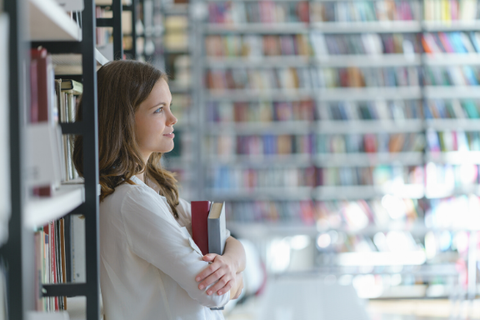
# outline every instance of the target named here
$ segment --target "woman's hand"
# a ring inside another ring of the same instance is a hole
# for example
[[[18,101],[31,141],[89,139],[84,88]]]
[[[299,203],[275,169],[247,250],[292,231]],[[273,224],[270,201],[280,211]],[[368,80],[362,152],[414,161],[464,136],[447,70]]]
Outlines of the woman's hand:
[[[203,261],[210,262],[212,263],[196,276],[196,281],[199,282],[198,288],[202,290],[213,283],[216,283],[208,289],[207,294],[208,296],[214,293],[221,295],[229,291],[232,287],[235,288],[237,279],[237,268],[234,260],[227,255],[219,255],[212,253],[210,253],[203,256]]]

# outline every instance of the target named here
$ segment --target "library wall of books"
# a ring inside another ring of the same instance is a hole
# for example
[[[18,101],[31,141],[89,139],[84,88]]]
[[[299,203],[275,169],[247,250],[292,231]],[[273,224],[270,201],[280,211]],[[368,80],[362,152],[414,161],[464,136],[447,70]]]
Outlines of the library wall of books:
[[[424,319],[480,319],[480,0],[121,0],[94,0],[92,17],[85,17],[90,0],[0,0],[0,178],[0,290],[0,319],[17,319],[11,308],[21,307],[21,319],[85,319],[85,300],[78,300],[76,291],[99,284],[87,277],[93,265],[89,253],[96,244],[88,241],[89,217],[82,213],[90,193],[99,193],[89,178],[80,178],[72,163],[73,136],[87,133],[95,125],[75,120],[78,101],[96,96],[90,87],[97,79],[85,72],[86,63],[79,53],[95,39],[91,53],[96,69],[114,59],[132,59],[147,62],[167,72],[175,117],[175,149],[162,157],[162,165],[177,175],[181,197],[189,201],[205,200],[226,202],[227,229],[245,245],[247,260],[242,297],[227,304],[223,312],[226,320],[366,319],[391,320]],[[17,265],[21,269],[32,265],[30,277],[20,278],[21,296],[34,297],[31,309],[11,288],[19,282],[11,276]],[[28,31],[13,51],[10,35],[21,37],[24,23]],[[17,242],[27,250],[17,257],[12,249]],[[95,37],[81,36],[90,23]],[[64,289],[54,289],[53,284],[64,284]]]

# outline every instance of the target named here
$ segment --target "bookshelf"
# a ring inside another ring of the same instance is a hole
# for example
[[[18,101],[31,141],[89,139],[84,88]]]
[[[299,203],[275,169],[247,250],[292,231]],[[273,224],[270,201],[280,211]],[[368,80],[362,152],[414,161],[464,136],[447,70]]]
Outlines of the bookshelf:
[[[201,129],[203,182],[210,187],[200,190],[200,198],[230,201],[230,224],[233,232],[259,241],[265,249],[265,238],[287,239],[297,234],[306,234],[313,238],[331,239],[330,231],[348,240],[348,249],[332,242],[326,249],[315,245],[319,253],[316,268],[335,267],[334,260],[321,258],[333,254],[348,260],[355,273],[362,269],[358,261],[380,260],[388,261],[390,252],[384,252],[372,239],[397,232],[412,236],[411,256],[397,263],[405,268],[413,261],[422,268],[443,268],[432,255],[423,253],[442,237],[476,239],[478,225],[451,228],[437,219],[448,219],[448,211],[459,210],[447,204],[469,202],[464,208],[473,209],[478,198],[478,112],[478,73],[479,49],[476,45],[479,19],[477,1],[450,1],[448,7],[443,7],[440,0],[386,1],[342,1],[322,0],[300,1],[234,1],[206,0],[201,3],[206,14],[194,20],[197,38],[203,39],[201,50],[195,51],[200,83],[197,87],[197,107],[206,123]],[[436,254],[452,267],[456,260],[469,266],[468,295],[476,295],[475,259],[472,252],[453,249],[451,240],[449,248],[438,249]],[[306,102],[313,105],[314,113],[310,114],[297,106]],[[382,199],[396,203],[401,210],[395,211],[390,204],[382,205]],[[444,287],[451,286],[451,272]],[[280,177],[291,176],[288,185]],[[370,251],[370,257],[354,251]]]
[[[198,199],[197,193],[198,179],[201,169],[195,169],[195,159],[198,158],[199,147],[196,141],[199,119],[199,113],[194,107],[194,98],[193,85],[194,81],[193,68],[193,52],[196,47],[190,19],[191,11],[188,3],[175,3],[167,1],[161,1],[159,10],[162,23],[160,53],[164,63],[160,68],[166,71],[169,76],[169,85],[172,96],[172,111],[179,121],[174,127],[176,136],[175,147],[172,152],[165,154],[162,159],[164,166],[177,174],[180,187],[180,196],[190,201]]]
[[[7,1],[4,8],[10,19],[10,34],[8,62],[10,66],[9,81],[10,144],[11,204],[11,217],[8,228],[9,232],[8,242],[1,248],[1,255],[8,269],[8,311],[10,319],[63,319],[69,315],[62,313],[51,313],[35,312],[37,300],[42,293],[44,297],[66,296],[70,297],[83,296],[86,302],[82,313],[86,319],[100,319],[99,265],[98,192],[97,111],[96,70],[108,60],[96,49],[95,36],[96,30],[95,7],[93,0],[85,0],[85,10],[73,20],[54,0],[21,0],[19,1]],[[82,135],[85,146],[84,163],[84,179],[77,184],[62,185],[52,197],[36,197],[27,192],[31,186],[25,173],[27,168],[27,131],[32,124],[27,123],[30,107],[30,82],[36,85],[25,72],[30,64],[30,48],[45,47],[49,53],[56,57],[55,63],[69,75],[83,80],[83,104],[88,107],[83,108],[82,121],[71,123],[60,123],[63,135]],[[82,214],[85,218],[85,258],[86,282],[80,283],[44,284],[38,287],[34,279],[35,269],[34,230],[56,219],[73,215]],[[81,29],[75,21],[81,19]],[[27,30],[32,30],[27,38]]]

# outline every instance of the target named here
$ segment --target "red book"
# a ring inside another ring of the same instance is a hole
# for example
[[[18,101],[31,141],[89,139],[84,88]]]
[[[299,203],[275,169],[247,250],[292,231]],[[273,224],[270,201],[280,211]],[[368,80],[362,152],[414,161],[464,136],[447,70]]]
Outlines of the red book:
[[[31,95],[32,99],[31,106],[31,122],[41,122],[54,121],[53,116],[53,106],[54,102],[53,97],[53,88],[52,65],[51,58],[45,48],[38,49],[31,49],[31,75],[32,90]],[[53,196],[53,185],[36,187],[33,192],[35,195],[42,196]],[[33,82],[36,81],[36,89],[35,87]],[[32,69],[36,66],[36,70]]]
[[[211,201],[191,201],[192,221],[192,237],[193,239],[204,255],[209,252],[208,247],[208,217],[211,205]]]

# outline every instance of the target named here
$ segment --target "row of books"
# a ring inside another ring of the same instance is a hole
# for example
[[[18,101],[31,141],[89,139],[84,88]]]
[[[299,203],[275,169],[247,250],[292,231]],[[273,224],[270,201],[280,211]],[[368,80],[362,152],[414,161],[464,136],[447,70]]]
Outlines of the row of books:
[[[371,226],[387,229],[393,224],[401,222],[406,227],[415,223],[423,216],[423,207],[420,200],[395,197],[391,195],[386,195],[382,199],[347,201],[260,201],[231,202],[227,210],[227,219],[232,222],[246,223],[263,222],[272,221],[270,222],[293,223],[307,225],[315,224],[320,230],[327,230],[331,229],[356,231]]]
[[[418,100],[386,100],[378,99],[374,101],[358,102],[351,101],[341,102],[330,102],[318,108],[319,118],[321,120],[395,120],[418,119],[422,119],[421,106],[421,102]]]
[[[262,101],[254,102],[211,101],[207,103],[206,114],[206,121],[210,123],[253,123],[266,123],[288,121],[309,121],[320,120],[324,121],[335,120],[396,120],[401,121],[409,119],[422,119],[422,108],[424,117],[428,120],[437,119],[480,119],[480,101],[475,99],[452,99],[448,100],[440,99],[428,99],[423,109],[421,100],[389,100],[377,99],[373,101],[346,101],[322,103],[317,106],[313,100],[306,100],[283,102]],[[176,116],[182,119],[187,109],[185,108],[174,112]]]
[[[263,223],[267,222],[290,223],[301,225],[315,225],[320,230],[334,230],[355,232],[373,227],[379,230],[388,229],[393,226],[409,229],[417,227],[418,232],[422,231],[421,226],[425,225],[425,231],[431,229],[441,230],[428,235],[426,231],[424,236],[433,237],[433,241],[440,243],[439,238],[446,232],[453,236],[449,231],[441,231],[442,229],[461,230],[467,230],[471,228],[472,224],[479,221],[478,212],[480,208],[480,198],[476,195],[464,195],[439,199],[433,199],[429,201],[395,197],[391,195],[386,195],[381,198],[372,200],[338,201],[313,201],[309,200],[303,201],[235,201],[227,204],[227,218],[229,222],[242,223]],[[438,246],[439,251],[446,251],[452,246],[449,240]],[[462,245],[457,244],[459,250],[463,251]]]
[[[236,68],[211,69],[206,72],[207,88],[212,90],[247,89],[255,90],[276,89],[293,89],[358,87],[391,87],[420,86],[419,68],[415,67],[360,68],[354,67],[347,68],[275,68],[253,69]],[[445,85],[445,81],[450,85],[462,85],[465,81],[460,77],[464,76],[463,69],[457,68],[449,68],[455,78],[442,79],[438,81],[431,81],[431,85]],[[432,75],[443,74],[438,70],[432,69]],[[471,76],[471,72],[464,78]]]
[[[443,131],[439,132],[431,130],[427,130],[427,143],[429,151],[434,152],[468,151],[480,151],[480,132],[468,132],[457,130],[459,131]],[[464,156],[468,157],[468,153]]]
[[[310,134],[289,135],[283,134],[278,135],[268,134],[257,135],[233,134],[224,134],[209,137],[206,142],[206,149],[208,154],[223,157],[233,157],[239,155],[261,156],[265,155],[326,154],[376,153],[422,152],[426,146],[431,153],[462,151],[460,152],[480,151],[480,132],[450,131],[436,131],[429,128],[425,137],[423,133],[402,133],[390,134],[384,133],[372,134],[320,134],[316,135]]]
[[[320,186],[382,186],[423,185],[424,183],[423,176],[424,168],[420,166],[383,165],[372,167],[343,167],[321,168],[316,171],[318,184]]]
[[[432,54],[439,53],[480,53],[480,32],[451,32],[447,33],[441,32],[438,33],[424,33],[421,38],[421,40],[424,52]]]
[[[305,168],[277,167],[271,168],[246,168],[223,166],[208,169],[208,185],[214,192],[223,190],[236,191],[253,191],[264,188],[281,188],[288,189],[302,187],[329,186],[358,186],[399,187],[407,185],[412,185],[421,188],[426,185],[429,191],[435,192],[438,187],[447,190],[455,190],[462,187],[470,186],[479,182],[478,165],[443,165],[430,163],[425,166],[382,165],[371,167],[342,167],[320,168],[309,167]]]
[[[309,6],[307,1],[285,2],[262,1],[256,2],[227,1],[225,2],[212,2],[208,3],[208,22],[218,24],[230,25],[252,23],[296,23],[300,22],[309,23]]]
[[[212,101],[207,103],[206,112],[206,118],[207,122],[225,123],[238,122],[236,123],[247,122],[253,122],[296,121],[312,121],[315,117],[315,103],[311,100],[301,100],[303,101],[274,102],[270,101],[254,102],[250,103],[246,102],[238,102],[224,101],[226,102]]]
[[[422,133],[409,133],[391,134],[381,133],[379,134],[367,134],[361,135],[357,134],[335,135],[317,135],[315,139],[315,151],[319,154],[334,154],[357,153],[386,153],[409,152],[422,152],[425,145],[425,139]]]
[[[460,99],[444,100],[436,99],[434,100],[429,100],[424,109],[424,113],[425,119],[476,119],[480,118],[480,101],[471,99],[458,100]]]
[[[317,22],[363,22],[386,21],[411,21],[420,19],[421,6],[419,1],[399,0],[394,1],[390,0],[383,0],[379,1],[354,1],[338,2],[334,1],[330,2],[313,2],[311,5],[311,20]]]
[[[238,57],[259,58],[273,56],[311,56],[315,55],[321,57],[331,55],[367,55],[400,54],[410,55],[424,52],[433,54],[438,53],[480,53],[480,32],[446,32],[415,34],[403,34],[399,33],[389,34],[378,34],[372,33],[341,35],[328,35],[314,31],[308,36],[303,34],[289,35],[209,35],[205,37],[206,55],[210,57]]]
[[[256,168],[258,169],[248,168],[237,168],[221,165],[217,165],[209,169],[207,183],[209,188],[211,188],[215,191],[227,190],[234,191],[253,190],[257,188],[280,188],[313,187],[315,186],[315,168],[311,167],[307,168],[284,167]]]
[[[85,282],[86,277],[85,268],[85,227],[83,218],[77,215],[73,215],[67,218],[62,218],[52,222],[35,232],[34,236],[35,260],[35,302],[36,300],[35,310],[40,311],[50,311],[67,310],[67,302],[66,297],[42,297],[42,284],[69,283],[80,283]],[[70,242],[70,247],[66,245]]]
[[[240,68],[226,69],[211,69],[206,72],[206,80],[207,88],[213,90],[244,89],[253,89],[257,90],[268,89],[287,89],[310,88],[311,82],[308,68],[287,68],[249,69]]]
[[[65,219],[62,218],[56,221],[53,221],[35,233],[34,237],[35,241],[35,263],[36,311],[51,311],[66,310],[67,306],[66,297],[52,297],[42,298],[42,284],[67,283],[67,277],[66,254],[67,250],[65,243]]]
[[[281,155],[304,154],[311,154],[313,150],[313,144],[312,135],[274,135],[270,134],[260,135],[246,135],[238,136],[223,134],[224,135],[208,137],[207,146],[208,154],[221,156],[248,155],[254,156],[259,155]]]
[[[311,55],[311,50],[308,36],[303,34],[287,35],[255,35],[250,34],[246,35],[207,35],[205,38],[205,48],[207,57],[241,57],[239,56],[250,57],[277,56],[283,55],[286,56],[307,56]]]
[[[350,67],[348,68],[320,68],[312,70],[312,86],[315,88],[332,88],[349,87],[353,88],[368,87],[391,87],[420,86],[419,68],[415,67],[397,67],[375,68],[366,68]]]
[[[409,55],[422,52],[421,41],[421,34],[403,34],[399,33],[391,34],[383,34],[369,33],[345,35],[326,35],[320,32],[311,32],[310,39],[313,50],[313,54],[320,57],[331,55],[371,55],[394,54],[402,54]]]
[[[477,86],[479,83],[479,74],[480,68],[475,66],[454,66],[450,67],[430,67],[426,68],[425,84],[432,86]]]
[[[479,8],[477,0],[423,0],[424,8],[424,19],[427,21],[441,21],[448,24],[452,21],[470,21],[478,19],[480,16]]]

